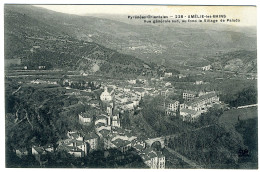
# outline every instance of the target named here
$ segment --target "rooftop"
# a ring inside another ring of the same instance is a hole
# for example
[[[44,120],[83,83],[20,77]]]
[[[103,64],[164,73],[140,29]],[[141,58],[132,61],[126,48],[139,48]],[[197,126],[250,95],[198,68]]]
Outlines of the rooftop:
[[[168,98],[164,101],[168,104],[175,104],[176,102],[179,103],[179,101],[175,100],[173,100]]]
[[[195,95],[198,94],[194,91],[189,90],[185,90],[183,93],[193,94]]]
[[[158,156],[156,152],[150,148],[149,148],[145,149],[145,150],[141,152],[141,156],[144,161],[147,161],[152,159]]]
[[[90,133],[84,136],[84,139],[87,140],[98,138],[99,138],[98,135],[93,132]]]
[[[125,133],[125,130],[121,128],[114,128],[113,131],[114,133],[123,134]]]
[[[32,146],[39,154],[43,154],[41,153],[45,152],[43,148],[41,147],[36,146]]]
[[[69,136],[73,138],[77,138],[80,137],[78,133],[74,132],[75,133],[69,133]]]
[[[99,133],[104,137],[108,137],[110,133],[110,130],[103,128],[105,129],[100,130]]]
[[[182,112],[190,114],[193,116],[193,115],[197,115],[195,114],[199,112],[196,111],[191,109],[188,109],[184,108],[179,111]]]
[[[99,115],[97,115],[96,118],[96,120],[103,119],[107,119],[107,116],[103,114]]]
[[[101,123],[103,122],[98,122],[95,126],[95,128],[99,128],[106,125],[107,124]]]
[[[107,90],[110,94],[114,89],[110,87],[107,87]]]
[[[134,148],[138,151],[142,151],[146,148],[144,146],[140,144],[135,144],[137,145],[133,145],[133,149]]]
[[[197,103],[204,100],[217,96],[215,93],[208,93],[210,94],[206,94],[201,96],[194,99],[189,102],[187,102],[188,107],[189,106],[195,103]]]
[[[94,115],[99,114],[99,111],[97,109],[91,108],[87,110],[86,111],[79,114],[80,115],[85,118],[93,118],[93,116],[96,116]]]
[[[112,142],[115,146],[119,148],[122,147],[129,145],[131,142],[127,140],[123,140],[119,138],[113,141]]]

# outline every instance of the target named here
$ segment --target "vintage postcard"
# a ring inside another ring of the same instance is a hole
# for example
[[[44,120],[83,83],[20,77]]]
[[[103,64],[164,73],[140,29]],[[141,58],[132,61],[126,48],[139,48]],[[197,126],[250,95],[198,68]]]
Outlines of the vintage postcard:
[[[5,146],[6,168],[67,168],[174,169],[258,169],[257,61],[256,6],[190,6],[158,5],[40,5],[4,4],[5,113]]]

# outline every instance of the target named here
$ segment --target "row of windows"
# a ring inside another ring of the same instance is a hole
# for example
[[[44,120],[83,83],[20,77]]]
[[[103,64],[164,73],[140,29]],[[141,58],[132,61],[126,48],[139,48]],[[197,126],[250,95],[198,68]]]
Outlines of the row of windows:
[[[214,100],[218,99],[215,97],[213,98],[212,98],[205,100],[199,102],[195,104],[192,105],[194,106],[198,106],[203,105],[207,103],[215,103]]]
[[[189,94],[185,93],[184,92],[183,97],[195,97],[195,95],[193,94]]]
[[[178,107],[180,105],[178,104],[168,104],[169,107]]]

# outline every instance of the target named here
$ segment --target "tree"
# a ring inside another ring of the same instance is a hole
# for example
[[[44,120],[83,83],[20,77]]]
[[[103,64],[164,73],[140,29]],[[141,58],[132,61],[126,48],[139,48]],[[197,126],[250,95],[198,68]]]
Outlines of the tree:
[[[61,112],[63,105],[63,100],[64,98],[59,91],[40,89],[36,89],[29,87],[21,90],[15,97],[15,103],[14,107],[18,120],[14,121],[11,125],[8,125],[6,131],[7,131],[8,141],[10,148],[25,148],[23,147],[31,148],[32,144],[44,145],[48,143],[52,144],[55,151],[56,149],[58,140],[64,137],[67,131],[68,125],[67,116],[61,116]]]
[[[121,117],[121,123],[123,128],[129,128],[130,126],[130,120],[129,116],[130,116],[129,112],[125,112],[124,114],[120,115]]]

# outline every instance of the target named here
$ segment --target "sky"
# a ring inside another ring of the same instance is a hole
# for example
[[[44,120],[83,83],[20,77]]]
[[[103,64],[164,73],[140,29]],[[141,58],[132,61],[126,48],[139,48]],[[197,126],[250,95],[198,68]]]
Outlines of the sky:
[[[239,19],[241,23],[229,23],[227,24],[242,26],[256,26],[257,18],[257,12],[256,7],[252,6],[168,6],[164,5],[160,6],[152,5],[34,5],[36,6],[59,12],[79,15],[96,14],[116,14],[139,15],[145,14],[156,15],[191,15],[195,14],[200,15],[226,15],[230,19]]]

